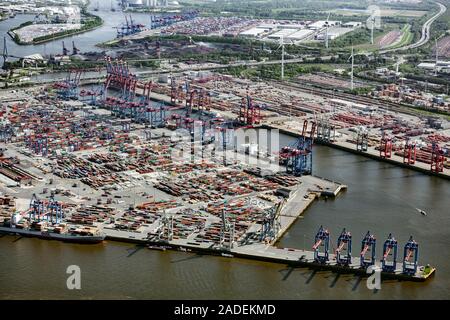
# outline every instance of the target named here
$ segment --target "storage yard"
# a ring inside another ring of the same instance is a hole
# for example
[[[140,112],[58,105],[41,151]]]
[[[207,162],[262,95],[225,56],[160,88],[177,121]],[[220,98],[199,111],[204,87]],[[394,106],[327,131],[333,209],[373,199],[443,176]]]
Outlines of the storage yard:
[[[31,98],[24,99],[23,92],[5,91],[3,95],[1,134],[2,148],[0,189],[8,204],[2,215],[3,224],[15,224],[16,228],[29,225],[44,231],[44,224],[53,223],[52,233],[67,229],[73,234],[94,236],[101,231],[107,239],[149,244],[152,249],[164,250],[168,247],[317,267],[359,274],[364,265],[337,255],[328,255],[329,234],[321,228],[317,233],[314,251],[287,251],[272,247],[314,200],[320,197],[336,197],[347,186],[313,175],[313,143],[317,142],[342,148],[446,178],[449,174],[448,151],[450,139],[448,120],[399,113],[376,105],[357,103],[338,96],[328,97],[291,84],[245,80],[212,73],[200,77],[196,74],[172,74],[169,82],[157,83],[135,77],[124,62],[107,57],[105,61],[107,74],[105,82],[97,87],[80,87],[81,71],[70,71],[67,79],[45,87],[35,87],[27,92]],[[394,260],[394,266],[381,266],[386,276],[423,282],[434,270],[407,263],[397,265]],[[296,136],[296,141],[288,145],[278,145],[270,132],[271,143],[264,144],[269,134],[262,127],[270,127]],[[344,233],[338,248],[349,248],[349,240]],[[12,201],[19,213],[9,218]],[[410,238],[411,254],[417,255],[415,242]]]
[[[441,175],[448,176],[450,167],[449,156],[450,144],[450,123],[447,119],[428,116],[416,116],[390,111],[380,103],[376,105],[344,99],[338,99],[332,96],[326,97],[314,93],[314,89],[309,89],[292,87],[232,78],[223,77],[213,77],[208,81],[204,79],[194,85],[211,93],[211,97],[214,108],[225,115],[235,117],[239,116],[242,104],[240,97],[250,95],[254,104],[261,106],[259,123],[301,134],[304,119],[317,123],[316,135],[320,135],[323,128],[327,133],[327,137],[317,136],[318,141],[337,143],[349,143],[348,148],[357,150],[362,144],[357,144],[358,137],[364,136],[364,148],[358,150],[364,153],[366,149],[378,155],[380,159],[391,159],[391,153],[396,162],[402,163]],[[434,104],[434,108],[440,108],[449,109],[447,104]],[[386,148],[386,141],[390,141],[387,147],[389,152],[386,154],[379,149]],[[412,92],[411,97],[412,101],[420,101],[419,96],[414,97]],[[407,160],[410,155],[409,148],[412,148],[412,159]],[[295,116],[299,120],[291,120],[286,117]],[[402,98],[407,99],[407,94],[403,93]],[[394,90],[395,86],[391,85],[390,90]],[[432,100],[427,107],[431,108]],[[384,95],[389,96],[385,90]],[[308,130],[312,130],[309,124]]]
[[[174,34],[197,35],[231,36],[233,37],[259,22],[256,20],[233,17],[198,17],[189,21],[180,22],[173,25],[161,28],[161,34]]]
[[[450,157],[450,97],[446,86],[450,65],[444,57],[450,56],[450,26],[444,2],[414,0],[363,2],[260,1],[46,0],[17,0],[0,5],[0,30],[3,34],[0,79],[0,253],[2,265],[0,300],[29,299],[260,299],[441,299],[449,295],[450,263],[445,254],[448,244]],[[69,279],[80,280],[68,272],[72,267],[80,267],[82,290],[70,290]]]
[[[450,58],[450,36],[446,36],[439,40],[437,44],[439,58],[440,57]],[[436,49],[435,47],[433,51],[434,56],[436,54],[435,49]]]
[[[24,43],[29,44],[33,43],[33,40],[40,37],[48,36],[62,32],[72,30],[77,30],[81,29],[82,25],[78,23],[79,24],[73,23],[68,24],[39,24],[26,26],[16,30],[10,32],[13,37],[17,36],[20,42]]]
[[[28,188],[21,182],[1,186],[2,193],[12,195],[17,199],[16,207],[26,219],[29,211],[27,205],[34,193],[43,200],[53,194],[66,210],[65,222],[70,226],[93,226],[103,231],[112,239],[130,241],[145,241],[149,239],[182,241],[189,244],[215,246],[221,248],[224,236],[221,232],[223,219],[233,221],[234,239],[238,242],[254,235],[254,241],[276,241],[278,237],[313,200],[327,190],[332,194],[343,186],[319,178],[311,177],[293,177],[280,173],[263,176],[251,166],[245,165],[244,156],[230,151],[227,165],[223,165],[223,158],[217,161],[177,164],[170,155],[172,144],[169,138],[162,137],[147,142],[139,130],[126,134],[121,133],[122,128],[112,128],[110,133],[113,137],[108,140],[95,134],[104,131],[97,121],[90,120],[91,132],[83,131],[71,134],[71,122],[63,123],[62,116],[81,122],[82,117],[74,116],[74,111],[65,111],[64,103],[47,108],[45,118],[47,123],[62,124],[47,130],[39,120],[39,113],[30,106],[40,103],[36,100],[7,110],[7,116],[15,125],[23,123],[32,113],[34,120],[28,118],[28,125],[22,128],[16,127],[20,132],[9,145],[2,159],[2,167],[12,161],[17,162],[12,169],[26,173],[33,180]],[[280,216],[280,226],[274,234],[262,233],[264,222],[282,199],[279,189],[292,195],[287,207],[298,210],[289,210],[290,214]],[[27,145],[25,133],[29,130],[37,135],[38,128],[47,133],[48,141],[40,150]],[[3,215],[5,219],[10,211],[5,211]],[[74,144],[81,146],[73,148]]]
[[[263,241],[276,242],[278,237],[315,198],[325,192],[327,196],[336,194],[343,186],[339,184],[310,176],[298,177],[287,175],[278,164],[270,164],[265,160],[255,158],[249,165],[246,153],[229,150],[195,162],[180,163],[174,154],[177,143],[171,140],[172,131],[162,128],[153,130],[150,138],[144,125],[134,124],[131,131],[111,113],[94,113],[95,109],[59,99],[41,88],[33,90],[34,98],[24,102],[16,102],[6,95],[2,113],[8,121],[8,128],[13,128],[14,135],[3,131],[3,154],[1,161],[2,193],[16,198],[16,207],[26,220],[31,209],[28,205],[34,196],[44,200],[53,197],[61,204],[65,212],[64,222],[71,226],[93,226],[104,232],[110,239],[145,241],[149,239],[187,241],[196,245],[207,244],[222,248],[225,234],[219,232],[224,221],[234,221],[233,233],[236,242],[253,235],[256,242]],[[262,231],[264,225],[274,213],[276,208],[285,197],[289,200],[285,207],[291,209],[288,215],[280,215],[277,229]],[[275,169],[263,174],[260,166]],[[7,218],[7,210],[2,219]]]
[[[378,42],[378,46],[381,48],[385,48],[391,46],[400,40],[401,36],[402,36],[402,32],[398,30],[393,30],[395,31],[391,31],[382,37]]]

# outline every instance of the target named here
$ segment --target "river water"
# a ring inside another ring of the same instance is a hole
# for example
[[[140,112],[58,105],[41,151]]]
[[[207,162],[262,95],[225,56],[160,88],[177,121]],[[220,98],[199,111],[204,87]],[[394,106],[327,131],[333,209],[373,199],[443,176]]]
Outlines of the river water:
[[[320,225],[325,225],[331,232],[333,245],[337,236],[344,227],[352,232],[354,241],[353,256],[359,252],[361,239],[368,229],[378,237],[377,258],[381,255],[382,242],[391,231],[400,242],[399,257],[403,252],[403,245],[411,234],[420,244],[419,262],[432,264],[438,268],[434,278],[425,283],[417,283],[390,281],[383,282],[381,290],[374,292],[367,289],[364,280],[360,281],[352,275],[338,275],[328,272],[316,272],[306,269],[288,269],[284,265],[176,252],[161,252],[139,249],[133,245],[113,242],[87,246],[8,236],[0,237],[0,299],[169,299],[232,299],[450,299],[450,262],[448,250],[450,246],[450,183],[444,180],[372,160],[356,155],[322,146],[314,146],[314,174],[348,184],[348,191],[333,200],[315,202],[282,239],[278,246],[311,249],[314,235]],[[105,26],[91,32],[65,39],[66,45],[70,45],[73,39],[83,52],[97,50],[95,44],[115,37],[114,27],[124,20],[122,12],[109,12],[110,0],[101,0],[98,14],[105,20]],[[53,54],[61,52],[61,40],[37,46],[18,46],[7,36],[9,53],[20,56],[36,53]],[[81,266],[82,278],[82,289],[78,291],[66,289],[66,268],[70,265]],[[29,20],[30,16],[18,15],[14,19],[0,22],[0,36],[12,27]],[[133,15],[136,21],[147,24],[147,15]],[[423,209],[428,212],[428,216],[421,216],[415,208]],[[291,138],[284,137],[285,142]]]
[[[450,299],[449,222],[450,185],[447,181],[352,154],[322,146],[314,146],[314,174],[339,181],[348,185],[349,190],[334,200],[315,202],[307,211],[303,219],[298,220],[284,237],[278,246],[311,249],[315,232],[321,224],[331,231],[334,247],[338,233],[345,227],[353,233],[353,256],[358,254],[362,237],[368,229],[378,237],[377,258],[381,255],[382,242],[391,231],[401,245],[399,256],[403,253],[403,245],[411,234],[420,244],[419,262],[432,264],[437,267],[437,273],[430,281],[423,283],[384,281],[380,290],[374,292],[367,289],[365,280],[360,281],[353,275],[337,275],[330,272],[316,272],[303,268],[291,270],[280,264],[207,256],[178,252],[163,252],[139,249],[133,245],[107,241],[98,245],[79,245],[25,238],[20,239],[10,236],[0,237],[0,298],[61,299],[172,299],[232,299]],[[66,268],[70,265],[78,265],[81,269],[81,291],[66,289]],[[421,208],[428,212],[427,216],[420,215],[415,208]]]

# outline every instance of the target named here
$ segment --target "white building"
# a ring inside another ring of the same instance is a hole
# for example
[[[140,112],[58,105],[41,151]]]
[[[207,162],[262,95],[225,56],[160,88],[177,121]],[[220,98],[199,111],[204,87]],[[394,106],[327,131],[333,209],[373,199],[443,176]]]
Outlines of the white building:
[[[287,39],[294,41],[297,41],[302,40],[313,34],[315,32],[312,30],[307,29],[304,29],[296,31],[295,32],[287,36]]]
[[[36,8],[36,13],[46,15],[49,19],[56,20],[60,23],[79,24],[81,20],[81,12],[79,6],[69,6],[65,7],[59,6],[55,6],[53,7],[40,7]]]
[[[298,31],[299,30],[293,29],[283,29],[275,33],[268,36],[269,39],[275,39],[288,38],[288,36]]]
[[[362,23],[360,22],[349,22],[342,24],[342,27],[349,28],[357,28],[362,26]]]
[[[436,63],[432,62],[423,62],[418,65],[418,67],[427,70],[435,70],[435,67],[439,72],[443,71],[448,72],[446,71],[450,69],[450,61],[438,61],[436,66]]]
[[[256,37],[261,35],[269,31],[269,29],[257,28],[251,28],[251,29],[244,31],[240,33],[240,36],[251,37]]]

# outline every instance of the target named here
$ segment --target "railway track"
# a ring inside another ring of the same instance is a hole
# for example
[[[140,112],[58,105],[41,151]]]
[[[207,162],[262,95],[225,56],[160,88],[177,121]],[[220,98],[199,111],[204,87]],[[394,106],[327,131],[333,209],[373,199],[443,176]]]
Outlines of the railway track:
[[[381,50],[379,52],[380,54],[391,53],[399,51],[405,51],[405,50],[417,48],[426,44],[430,40],[431,32],[430,33],[431,26],[438,18],[446,12],[447,8],[446,6],[439,2],[435,2],[439,7],[439,12],[435,14],[435,15],[425,22],[423,26],[422,27],[421,38],[416,42],[412,44],[404,46],[397,48]]]
[[[412,115],[416,116],[420,115],[418,111],[411,108],[398,103],[378,99],[364,96],[359,96],[337,91],[333,91],[321,88],[311,85],[303,85],[303,84],[288,82],[290,83],[283,83],[279,81],[273,81],[274,86],[287,90],[296,90],[301,91],[307,93],[318,94],[324,97],[341,99],[358,103],[369,105],[376,106],[380,108]]]

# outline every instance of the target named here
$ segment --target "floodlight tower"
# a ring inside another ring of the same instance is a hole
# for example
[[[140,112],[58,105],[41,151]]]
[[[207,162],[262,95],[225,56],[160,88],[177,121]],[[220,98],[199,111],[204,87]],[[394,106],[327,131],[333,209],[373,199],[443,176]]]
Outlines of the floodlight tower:
[[[281,80],[284,80],[284,38],[282,35],[280,39],[281,43],[280,45],[281,47]]]
[[[373,46],[374,42],[374,31],[375,21],[375,17],[373,16],[370,18],[371,22],[371,43]]]
[[[351,90],[355,89],[354,88],[354,49],[352,44],[351,55],[349,59],[351,59],[351,75],[350,73],[351,79]]]
[[[435,73],[435,76],[437,76],[438,66],[438,50],[437,39],[435,39],[435,65],[434,69]]]
[[[3,55],[2,53],[3,63],[2,68],[5,69],[6,69],[7,64],[8,60],[8,50],[7,48],[6,35],[3,40],[3,45],[4,43],[3,50]]]
[[[328,48],[329,46],[328,32],[329,30],[329,22],[330,12],[327,17],[327,19],[325,23],[325,47]]]

